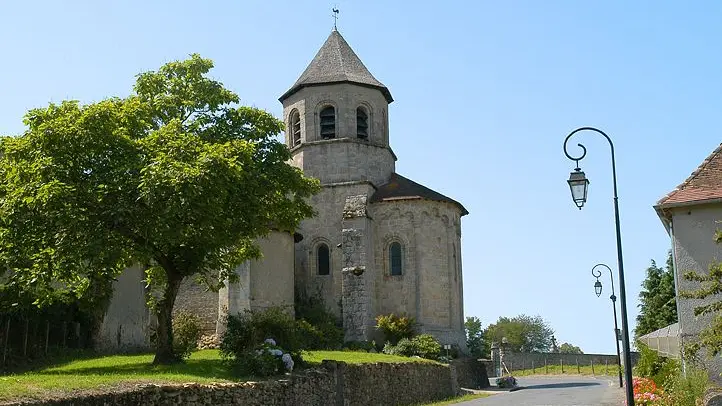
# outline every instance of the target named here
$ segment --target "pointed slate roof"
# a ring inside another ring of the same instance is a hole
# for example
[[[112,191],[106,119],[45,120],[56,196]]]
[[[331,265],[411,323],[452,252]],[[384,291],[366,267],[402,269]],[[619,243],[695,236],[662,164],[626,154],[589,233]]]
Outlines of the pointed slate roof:
[[[681,184],[675,189],[669,193],[658,202],[656,207],[661,208],[698,203],[703,203],[710,200],[722,199],[722,143],[711,155],[707,157],[697,169]]]
[[[318,52],[294,85],[279,98],[281,102],[303,87],[333,83],[352,83],[378,89],[383,93],[388,103],[392,103],[393,99],[388,89],[372,75],[338,31],[334,29]]]
[[[378,187],[376,191],[370,199],[370,203],[399,200],[428,200],[446,202],[454,204],[461,210],[462,216],[469,214],[462,204],[429,188],[415,182],[396,173],[392,173],[387,183]]]

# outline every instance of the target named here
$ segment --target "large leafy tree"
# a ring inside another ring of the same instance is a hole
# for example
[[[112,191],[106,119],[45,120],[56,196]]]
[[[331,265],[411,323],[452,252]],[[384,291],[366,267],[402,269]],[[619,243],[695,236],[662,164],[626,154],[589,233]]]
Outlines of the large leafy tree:
[[[523,314],[512,318],[500,317],[495,323],[488,326],[484,335],[484,338],[489,344],[494,342],[498,344],[502,342],[503,337],[507,337],[509,349],[514,352],[546,352],[551,348],[554,331],[540,316],[529,316]]]
[[[563,343],[559,348],[559,353],[566,354],[583,354],[583,352],[580,347],[567,343]]]
[[[478,317],[472,316],[474,317],[467,317],[465,322],[466,342],[468,348],[471,355],[476,358],[487,357],[490,353],[489,343],[484,338],[484,330],[481,321]]]
[[[642,289],[639,294],[640,302],[640,312],[637,317],[637,324],[635,330],[635,339],[641,336],[667,326],[673,323],[677,322],[677,313],[673,263],[671,251],[669,251],[667,260],[666,268],[658,267],[654,260],[651,261],[651,265],[646,271],[646,277],[642,283]]]
[[[207,76],[214,63],[195,54],[187,60],[168,63],[158,70],[139,74],[132,94],[125,98],[112,98],[85,105],[71,100],[27,112],[25,134],[0,140],[0,269],[9,270],[8,283],[32,292],[38,306],[61,297],[72,299],[91,289],[94,281],[111,279],[132,263],[147,265],[147,281],[153,290],[149,298],[158,320],[155,363],[170,363],[179,360],[173,352],[172,311],[181,282],[190,277],[217,290],[237,264],[260,255],[255,239],[268,233],[272,227],[291,230],[314,212],[306,199],[318,190],[318,182],[303,176],[302,171],[289,165],[290,151],[275,138],[282,130],[282,123],[264,111],[239,105],[238,96]]]

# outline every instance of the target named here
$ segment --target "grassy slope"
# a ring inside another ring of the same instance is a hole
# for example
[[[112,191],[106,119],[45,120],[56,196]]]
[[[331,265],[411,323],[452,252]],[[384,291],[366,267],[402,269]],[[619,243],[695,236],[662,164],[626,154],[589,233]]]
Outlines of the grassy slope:
[[[118,355],[76,360],[55,366],[41,369],[22,374],[0,376],[0,401],[12,398],[47,396],[55,393],[86,389],[100,389],[130,383],[196,383],[229,382],[237,381],[222,361],[217,350],[202,350],[194,353],[186,363],[170,366],[151,366],[153,355]],[[324,359],[344,361],[350,363],[389,362],[412,362],[418,359],[377,354],[354,352],[317,351],[304,353],[304,359],[312,365],[319,364]]]

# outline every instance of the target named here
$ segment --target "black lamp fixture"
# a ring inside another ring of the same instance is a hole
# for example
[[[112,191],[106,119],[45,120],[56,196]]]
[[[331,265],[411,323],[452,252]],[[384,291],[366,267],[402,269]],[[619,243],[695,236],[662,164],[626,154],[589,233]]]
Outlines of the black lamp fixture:
[[[602,283],[597,279],[594,285],[596,296],[598,297],[601,295],[602,291]]]
[[[589,180],[585,177],[585,173],[577,166],[574,171],[570,173],[570,176],[568,182],[571,192],[573,200],[576,206],[581,210],[585,203],[586,203],[588,190]]]

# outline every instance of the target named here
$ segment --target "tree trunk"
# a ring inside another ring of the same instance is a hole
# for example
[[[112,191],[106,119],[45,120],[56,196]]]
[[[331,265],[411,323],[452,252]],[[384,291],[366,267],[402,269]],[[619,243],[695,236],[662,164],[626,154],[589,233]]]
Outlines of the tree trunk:
[[[172,313],[176,297],[183,278],[180,274],[174,271],[166,269],[167,281],[167,288],[157,306],[156,313],[158,323],[156,341],[156,351],[153,364],[172,364],[182,361],[174,353],[173,346]]]

